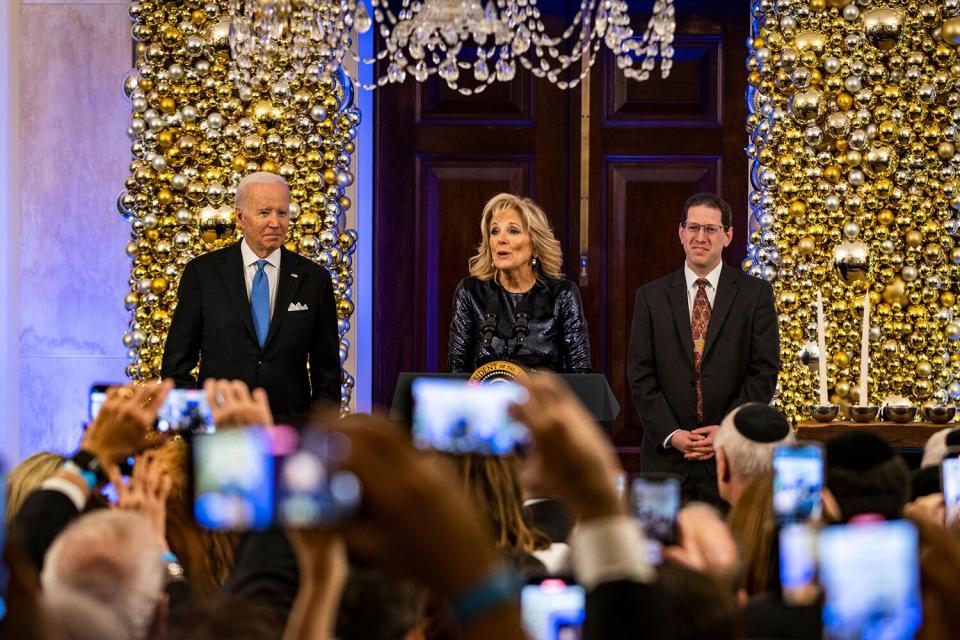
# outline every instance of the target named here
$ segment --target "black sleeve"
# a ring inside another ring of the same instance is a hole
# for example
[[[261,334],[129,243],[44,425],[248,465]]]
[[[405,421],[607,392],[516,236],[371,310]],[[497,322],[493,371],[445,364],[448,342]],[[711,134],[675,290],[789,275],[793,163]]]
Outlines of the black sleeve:
[[[224,593],[257,602],[273,609],[285,620],[289,617],[299,586],[299,573],[295,554],[283,531],[273,530],[246,534],[241,541],[232,570],[222,588]]]
[[[465,281],[461,281],[456,289],[449,335],[447,370],[451,373],[461,373],[474,371],[473,365],[478,344],[478,328],[469,294],[465,287]]]
[[[22,540],[28,556],[38,571],[42,570],[44,557],[56,537],[75,519],[80,515],[73,502],[63,493],[53,490],[39,490],[29,496],[11,523],[11,529],[15,529]]]
[[[338,319],[335,300],[331,280],[325,269],[319,267],[320,290],[317,302],[318,307],[309,356],[312,398],[313,402],[330,402],[339,407],[341,396],[341,365],[339,355]]]
[[[583,640],[610,640],[665,639],[671,637],[665,623],[662,611],[665,607],[665,595],[656,584],[646,584],[629,581],[613,581],[599,584],[586,595],[585,620],[583,631]]]
[[[567,372],[584,373],[590,373],[592,369],[591,354],[588,328],[578,287],[573,282],[568,282],[568,288],[562,292],[558,301],[558,319],[561,325],[564,344],[564,364]]]
[[[747,402],[769,403],[775,392],[780,363],[779,356],[779,340],[778,321],[772,287],[764,281],[754,313],[751,336],[750,357],[746,374],[737,397],[727,409],[726,413]]]
[[[190,262],[186,265],[180,279],[177,304],[168,332],[163,354],[160,374],[162,378],[171,378],[177,388],[192,388],[197,386],[197,380],[191,373],[198,363],[203,329],[199,280],[194,262]]]
[[[644,431],[659,444],[679,427],[677,419],[661,391],[657,371],[657,366],[651,313],[643,289],[637,291],[628,356],[628,380],[633,401],[644,427]]]

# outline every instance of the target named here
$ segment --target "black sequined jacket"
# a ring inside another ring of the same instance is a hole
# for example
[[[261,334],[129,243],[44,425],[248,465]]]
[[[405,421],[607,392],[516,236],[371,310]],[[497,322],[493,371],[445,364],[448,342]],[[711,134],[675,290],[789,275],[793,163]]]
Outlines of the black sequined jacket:
[[[451,373],[471,372],[478,367],[493,360],[507,360],[533,369],[547,369],[561,373],[591,372],[591,358],[588,330],[578,288],[573,282],[563,279],[538,280],[530,291],[519,294],[508,292],[495,281],[468,277],[459,282],[455,295],[450,331],[447,367]],[[484,320],[494,318],[496,327],[488,346],[484,346]],[[528,332],[521,342],[523,319],[526,315]],[[521,326],[518,332],[518,316]]]

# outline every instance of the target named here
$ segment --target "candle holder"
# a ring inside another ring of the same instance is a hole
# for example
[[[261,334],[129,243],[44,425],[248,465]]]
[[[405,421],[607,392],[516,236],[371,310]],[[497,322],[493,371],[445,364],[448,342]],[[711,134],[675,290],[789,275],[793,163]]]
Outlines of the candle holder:
[[[850,405],[847,410],[849,415],[853,421],[860,423],[868,423],[874,421],[877,417],[879,413],[879,406],[868,406]]]
[[[811,416],[815,421],[827,423],[832,421],[838,416],[840,406],[832,403],[827,405],[812,405],[807,408]]]
[[[894,405],[887,405],[884,410],[885,419],[899,423],[908,423],[913,421],[916,416],[918,410],[916,406]]]
[[[936,424],[945,424],[951,421],[956,414],[957,408],[952,405],[928,405],[923,407],[922,412],[927,421]]]

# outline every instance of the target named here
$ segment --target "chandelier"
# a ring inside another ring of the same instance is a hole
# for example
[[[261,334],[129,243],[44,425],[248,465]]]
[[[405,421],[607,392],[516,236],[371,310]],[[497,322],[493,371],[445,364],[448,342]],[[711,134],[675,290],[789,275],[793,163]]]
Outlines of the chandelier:
[[[346,55],[368,66],[384,60],[386,72],[373,82],[361,85],[367,89],[403,81],[410,75],[420,83],[437,74],[452,89],[466,95],[479,93],[495,82],[510,82],[520,67],[564,89],[576,87],[591,67],[602,44],[611,51],[625,76],[640,81],[647,80],[659,60],[661,76],[666,78],[671,70],[676,19],[673,0],[656,0],[644,34],[636,35],[631,27],[626,0],[583,0],[571,24],[558,36],[548,34],[536,0],[459,0],[369,0],[373,17],[364,0],[231,0],[230,44],[239,86],[264,87],[278,83],[317,82],[341,69]],[[368,32],[376,24],[383,45],[373,58],[358,58],[351,45],[356,34]]]

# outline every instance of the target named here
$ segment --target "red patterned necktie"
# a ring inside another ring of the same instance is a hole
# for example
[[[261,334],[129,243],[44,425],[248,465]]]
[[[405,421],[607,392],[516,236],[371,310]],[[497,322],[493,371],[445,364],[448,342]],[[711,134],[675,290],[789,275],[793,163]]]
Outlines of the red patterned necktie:
[[[695,283],[698,289],[694,299],[691,321],[691,332],[694,348],[695,379],[697,403],[696,414],[698,423],[702,424],[704,416],[701,380],[701,366],[706,334],[711,314],[711,308],[706,291],[706,286],[710,283],[704,278],[698,278]]]

